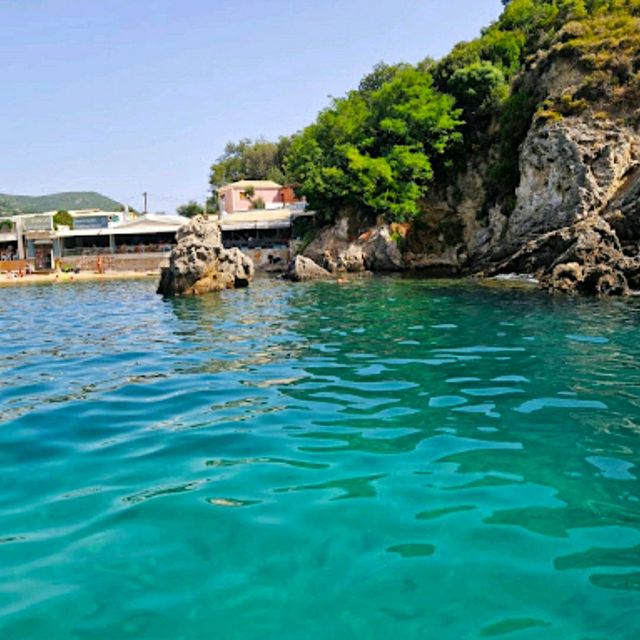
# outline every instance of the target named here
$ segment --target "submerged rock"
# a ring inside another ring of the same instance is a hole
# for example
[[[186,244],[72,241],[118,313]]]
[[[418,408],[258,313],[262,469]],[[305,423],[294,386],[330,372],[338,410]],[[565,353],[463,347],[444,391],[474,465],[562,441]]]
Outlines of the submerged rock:
[[[162,270],[158,289],[158,293],[166,296],[183,295],[197,295],[230,288],[248,286],[254,275],[254,268],[252,260],[236,248],[227,250],[223,247],[220,229],[217,222],[202,216],[197,216],[180,228],[176,234],[177,243],[171,253],[169,266]]]

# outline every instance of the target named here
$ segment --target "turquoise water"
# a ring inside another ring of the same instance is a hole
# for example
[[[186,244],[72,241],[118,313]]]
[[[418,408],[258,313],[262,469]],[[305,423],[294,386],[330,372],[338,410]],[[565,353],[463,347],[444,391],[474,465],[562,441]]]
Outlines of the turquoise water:
[[[534,292],[389,278],[349,283],[296,285],[264,281],[250,289],[197,299],[162,301],[151,282],[3,289],[0,294],[0,636],[4,640],[120,639],[183,640],[270,638],[435,638],[638,639],[640,626],[640,302],[555,299]]]

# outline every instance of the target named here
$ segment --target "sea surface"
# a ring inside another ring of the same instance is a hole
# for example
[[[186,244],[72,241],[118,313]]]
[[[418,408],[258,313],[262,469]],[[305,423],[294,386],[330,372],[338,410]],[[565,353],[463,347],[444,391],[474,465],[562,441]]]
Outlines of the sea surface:
[[[426,639],[508,638],[513,639],[638,640],[640,630],[640,301],[574,299],[474,283],[382,278],[356,282],[292,285],[263,279],[250,288],[194,299],[162,300],[148,281],[0,289],[0,636],[1,640]]]

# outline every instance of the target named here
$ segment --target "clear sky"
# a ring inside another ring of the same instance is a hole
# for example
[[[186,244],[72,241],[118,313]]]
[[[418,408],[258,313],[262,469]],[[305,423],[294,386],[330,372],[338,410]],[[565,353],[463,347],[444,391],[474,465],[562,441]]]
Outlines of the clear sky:
[[[60,191],[95,190],[140,208],[142,191],[150,192],[150,209],[170,211],[188,199],[204,200],[209,166],[222,153],[225,142],[247,136],[273,138],[296,131],[311,122],[330,97],[345,94],[378,60],[415,62],[427,56],[441,57],[458,41],[472,38],[500,14],[501,0],[140,0],[0,0],[0,193],[36,195]]]

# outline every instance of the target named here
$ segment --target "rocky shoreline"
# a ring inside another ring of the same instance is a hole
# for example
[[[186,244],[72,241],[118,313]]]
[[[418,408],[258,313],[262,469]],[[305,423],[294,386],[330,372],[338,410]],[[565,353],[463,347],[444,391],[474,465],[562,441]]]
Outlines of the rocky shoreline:
[[[518,153],[520,183],[516,191],[513,211],[507,215],[500,206],[493,206],[486,216],[479,215],[487,206],[486,167],[470,163],[455,185],[434,190],[420,218],[404,224],[386,222],[382,217],[373,222],[352,209],[341,211],[333,224],[317,230],[312,241],[294,259],[285,274],[293,282],[405,271],[434,276],[468,276],[491,277],[517,273],[536,280],[546,291],[592,295],[630,295],[640,290],[640,134],[637,125],[584,115],[533,125]],[[158,292],[164,295],[193,295],[248,285],[255,274],[252,261],[238,249],[224,249],[218,224],[199,216],[179,230],[168,268],[162,271]]]
[[[435,193],[425,207],[424,219],[436,222],[425,230],[416,222],[409,224],[367,223],[350,211],[344,211],[333,225],[321,229],[302,253],[305,261],[296,260],[291,272],[293,280],[336,277],[346,273],[411,271],[434,275],[472,275],[490,277],[512,273],[523,274],[539,281],[541,287],[549,291],[593,295],[629,295],[640,289],[640,136],[637,126],[617,123],[610,119],[585,116],[566,118],[559,122],[539,124],[531,129],[519,152],[520,183],[513,212],[508,216],[495,206],[484,220],[477,215],[487,203],[482,167],[470,165],[456,185],[457,199],[450,196],[452,189]],[[456,238],[447,237],[447,230],[453,224],[459,227]]]

